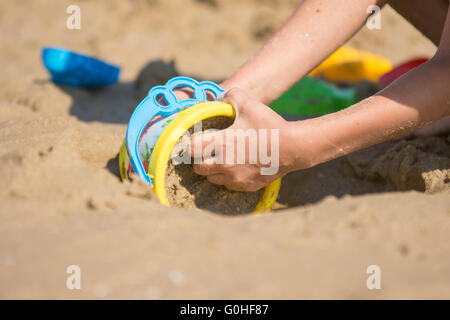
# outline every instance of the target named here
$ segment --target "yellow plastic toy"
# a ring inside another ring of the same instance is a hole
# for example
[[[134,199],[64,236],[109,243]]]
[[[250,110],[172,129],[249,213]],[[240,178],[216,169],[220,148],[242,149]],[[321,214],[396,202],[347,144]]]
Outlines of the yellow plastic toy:
[[[329,81],[336,82],[340,81],[352,83],[367,80],[377,82],[381,76],[392,70],[393,66],[389,60],[381,56],[365,51],[358,50],[347,46],[343,46],[335,52],[321,64],[310,73],[310,76],[324,78]]]
[[[178,116],[168,125],[159,138],[156,144],[151,157],[149,168],[149,174],[153,177],[154,183],[154,189],[162,204],[169,206],[169,202],[166,195],[165,184],[165,180],[167,164],[169,162],[172,150],[177,142],[183,134],[197,122],[202,121],[208,118],[219,116],[235,117],[235,113],[234,108],[229,103],[217,102],[207,102],[198,104],[191,107],[180,112]],[[282,179],[279,179],[266,186],[265,191],[261,199],[255,207],[254,213],[259,213],[265,211],[269,211],[273,206],[276,200]]]
[[[183,134],[196,123],[212,117],[222,116],[235,118],[236,114],[232,104],[216,101],[206,101],[206,91],[213,93],[217,97],[223,90],[212,82],[198,82],[185,76],[171,79],[165,86],[159,86],[152,89],[146,99],[141,102],[133,114],[128,125],[127,135],[121,149],[119,156],[120,175],[123,180],[128,179],[131,172],[135,173],[143,180],[152,185],[162,205],[170,206],[166,193],[165,185],[166,169],[174,147]],[[280,178],[266,186],[262,197],[254,209],[254,213],[259,213],[270,210],[275,203],[281,184]],[[181,86],[190,86],[194,91],[194,99],[188,99],[178,102],[173,94],[173,89]],[[168,105],[160,105],[157,98],[163,94]],[[143,132],[148,132],[145,136],[146,141],[142,140]],[[148,142],[149,146],[143,147]]]

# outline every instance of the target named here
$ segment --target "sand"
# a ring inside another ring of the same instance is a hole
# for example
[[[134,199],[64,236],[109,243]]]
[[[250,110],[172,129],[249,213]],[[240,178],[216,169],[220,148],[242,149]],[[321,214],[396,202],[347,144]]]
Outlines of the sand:
[[[248,58],[291,12],[297,1],[241,1],[233,0],[201,1],[97,1],[19,1],[5,0],[0,3],[0,160],[0,298],[143,298],[147,299],[194,298],[450,298],[450,256],[449,137],[412,138],[386,143],[310,169],[290,174],[284,178],[276,210],[266,215],[229,217],[213,213],[162,207],[144,182],[122,183],[118,176],[117,155],[125,134],[127,121],[133,109],[150,87],[178,74],[213,80],[223,79]],[[59,45],[99,56],[123,67],[120,83],[101,90],[86,90],[55,86],[38,60],[43,45]],[[376,31],[364,29],[351,41],[352,45],[385,55],[396,63],[420,55],[432,55],[436,48],[388,8],[383,13],[383,28]],[[65,29],[66,9],[69,4],[79,4],[82,11],[82,30]],[[378,265],[381,269],[381,290],[367,290],[368,265]],[[81,270],[81,290],[67,290],[68,265],[78,265]]]

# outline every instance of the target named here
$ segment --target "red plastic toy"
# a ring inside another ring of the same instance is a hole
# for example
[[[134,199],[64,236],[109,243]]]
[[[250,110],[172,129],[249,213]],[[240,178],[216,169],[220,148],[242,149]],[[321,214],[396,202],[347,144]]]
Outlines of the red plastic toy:
[[[383,84],[383,85],[387,85],[391,83],[398,78],[409,71],[426,62],[430,59],[427,58],[416,58],[418,59],[411,60],[400,65],[396,67],[389,72],[380,77],[379,82]]]

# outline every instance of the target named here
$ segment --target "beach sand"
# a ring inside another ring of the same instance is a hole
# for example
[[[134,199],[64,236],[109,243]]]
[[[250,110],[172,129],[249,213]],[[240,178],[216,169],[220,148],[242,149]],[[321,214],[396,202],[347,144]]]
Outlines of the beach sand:
[[[118,176],[118,154],[131,112],[150,88],[178,74],[211,80],[224,79],[253,54],[289,15],[299,1],[175,0],[125,1],[121,0],[85,1],[3,0],[0,6],[0,165],[0,298],[65,298],[223,299],[369,298],[450,298],[450,137],[411,138],[382,144],[310,169],[293,173],[284,178],[276,209],[272,213],[256,216],[246,215],[230,217],[208,212],[199,212],[161,206],[150,189],[143,182],[122,183]],[[54,85],[40,62],[40,50],[44,45],[60,46],[100,57],[123,67],[120,83],[100,90],[85,90]],[[431,56],[436,48],[390,9],[383,9],[381,30],[364,29],[349,42],[354,47],[379,53],[397,63],[419,56]],[[66,7],[75,3],[81,7],[81,30],[66,29]],[[81,271],[81,290],[66,289],[67,268],[77,264]],[[368,290],[366,270],[372,264],[381,268],[381,290]]]

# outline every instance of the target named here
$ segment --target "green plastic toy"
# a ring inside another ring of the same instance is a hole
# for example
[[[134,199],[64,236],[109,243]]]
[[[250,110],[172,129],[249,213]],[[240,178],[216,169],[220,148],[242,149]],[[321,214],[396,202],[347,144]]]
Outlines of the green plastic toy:
[[[355,88],[340,88],[334,85],[321,80],[306,76],[295,84],[287,91],[270,105],[273,110],[282,115],[299,116],[318,116],[338,111],[358,102],[358,96]]]

